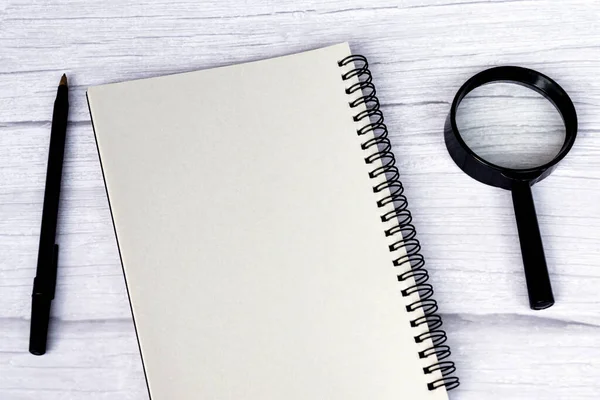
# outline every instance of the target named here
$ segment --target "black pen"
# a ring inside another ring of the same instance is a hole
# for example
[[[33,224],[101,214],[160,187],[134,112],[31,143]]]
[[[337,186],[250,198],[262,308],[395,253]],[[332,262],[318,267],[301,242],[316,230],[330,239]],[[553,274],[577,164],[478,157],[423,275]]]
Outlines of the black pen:
[[[29,352],[35,355],[43,355],[46,351],[47,337],[51,303],[54,298],[57,274],[58,246],[55,241],[63,162],[69,104],[68,98],[67,76],[63,74],[58,89],[53,112],[48,161],[38,255],[37,268],[33,286],[30,335]]]

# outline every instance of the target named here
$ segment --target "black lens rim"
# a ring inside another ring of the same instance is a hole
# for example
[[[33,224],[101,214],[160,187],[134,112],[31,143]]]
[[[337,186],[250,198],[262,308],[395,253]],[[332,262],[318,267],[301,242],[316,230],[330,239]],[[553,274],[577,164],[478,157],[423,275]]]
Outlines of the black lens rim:
[[[475,75],[462,85],[455,96],[445,124],[445,140],[448,151],[455,163],[469,176],[485,184],[510,190],[516,181],[521,182],[526,181],[532,184],[540,181],[549,175],[570,150],[574,144],[577,134],[577,114],[572,101],[564,89],[549,77],[531,69],[513,66],[504,66],[487,69]],[[506,82],[522,85],[539,93],[552,103],[561,116],[565,127],[565,140],[560,150],[552,160],[542,165],[533,168],[517,169],[502,167],[487,161],[479,156],[467,146],[458,129],[456,121],[456,116],[459,105],[466,95],[478,87],[495,82]]]

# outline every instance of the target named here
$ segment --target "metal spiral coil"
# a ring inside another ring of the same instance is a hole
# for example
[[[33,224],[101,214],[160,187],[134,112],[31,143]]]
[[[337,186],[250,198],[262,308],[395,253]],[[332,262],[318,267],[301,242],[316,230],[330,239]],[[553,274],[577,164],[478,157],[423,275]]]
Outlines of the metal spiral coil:
[[[395,207],[380,216],[382,222],[395,221],[395,226],[385,230],[385,235],[395,241],[388,247],[392,252],[404,247],[406,254],[393,260],[393,265],[405,271],[398,276],[398,282],[405,282],[412,279],[412,285],[401,291],[402,296],[407,297],[417,293],[420,299],[406,306],[406,310],[411,313],[421,309],[422,315],[410,321],[412,328],[427,324],[428,331],[414,337],[415,343],[422,343],[429,340],[433,346],[419,352],[419,356],[422,360],[435,354],[437,362],[422,369],[427,375],[439,370],[441,378],[428,383],[428,390],[435,390],[441,387],[451,390],[459,386],[459,379],[453,375],[457,369],[452,361],[443,361],[451,355],[450,348],[444,343],[448,340],[445,331],[441,329],[442,319],[437,313],[438,309],[437,302],[432,298],[434,294],[433,287],[428,283],[429,275],[425,267],[425,260],[420,253],[421,247],[416,237],[416,232],[404,193],[404,188],[399,179],[400,175],[395,163],[395,158],[376,92],[366,58],[361,55],[351,55],[338,62],[340,69],[350,64],[353,68],[341,74],[344,81],[351,79],[355,82],[346,88],[346,94],[351,95],[357,93],[361,95],[348,103],[352,109],[364,104],[364,109],[353,116],[354,122],[365,122],[356,132],[360,137],[369,133],[373,136],[361,144],[363,150],[374,150],[364,160],[369,165],[380,161],[368,174],[373,179],[384,176],[385,180],[373,187],[374,194],[386,191],[386,196],[377,201],[378,208]]]

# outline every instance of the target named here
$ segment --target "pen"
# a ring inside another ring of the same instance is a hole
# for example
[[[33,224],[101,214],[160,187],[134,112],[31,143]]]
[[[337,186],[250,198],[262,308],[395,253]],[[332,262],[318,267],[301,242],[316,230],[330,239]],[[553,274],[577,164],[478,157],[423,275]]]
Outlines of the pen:
[[[29,352],[35,355],[43,355],[46,351],[48,327],[51,303],[54,298],[57,274],[58,246],[55,242],[63,160],[69,106],[68,98],[67,76],[63,74],[59,84],[53,112],[43,209],[41,227],[36,274],[33,285],[30,334]]]

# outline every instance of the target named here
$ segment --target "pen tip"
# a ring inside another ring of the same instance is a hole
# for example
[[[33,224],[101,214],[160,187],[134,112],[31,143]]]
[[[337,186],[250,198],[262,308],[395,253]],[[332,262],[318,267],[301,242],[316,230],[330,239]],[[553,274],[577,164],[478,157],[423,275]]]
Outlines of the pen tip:
[[[62,86],[66,86],[67,84],[67,79],[66,74],[63,74],[61,78],[60,83],[59,85]]]

